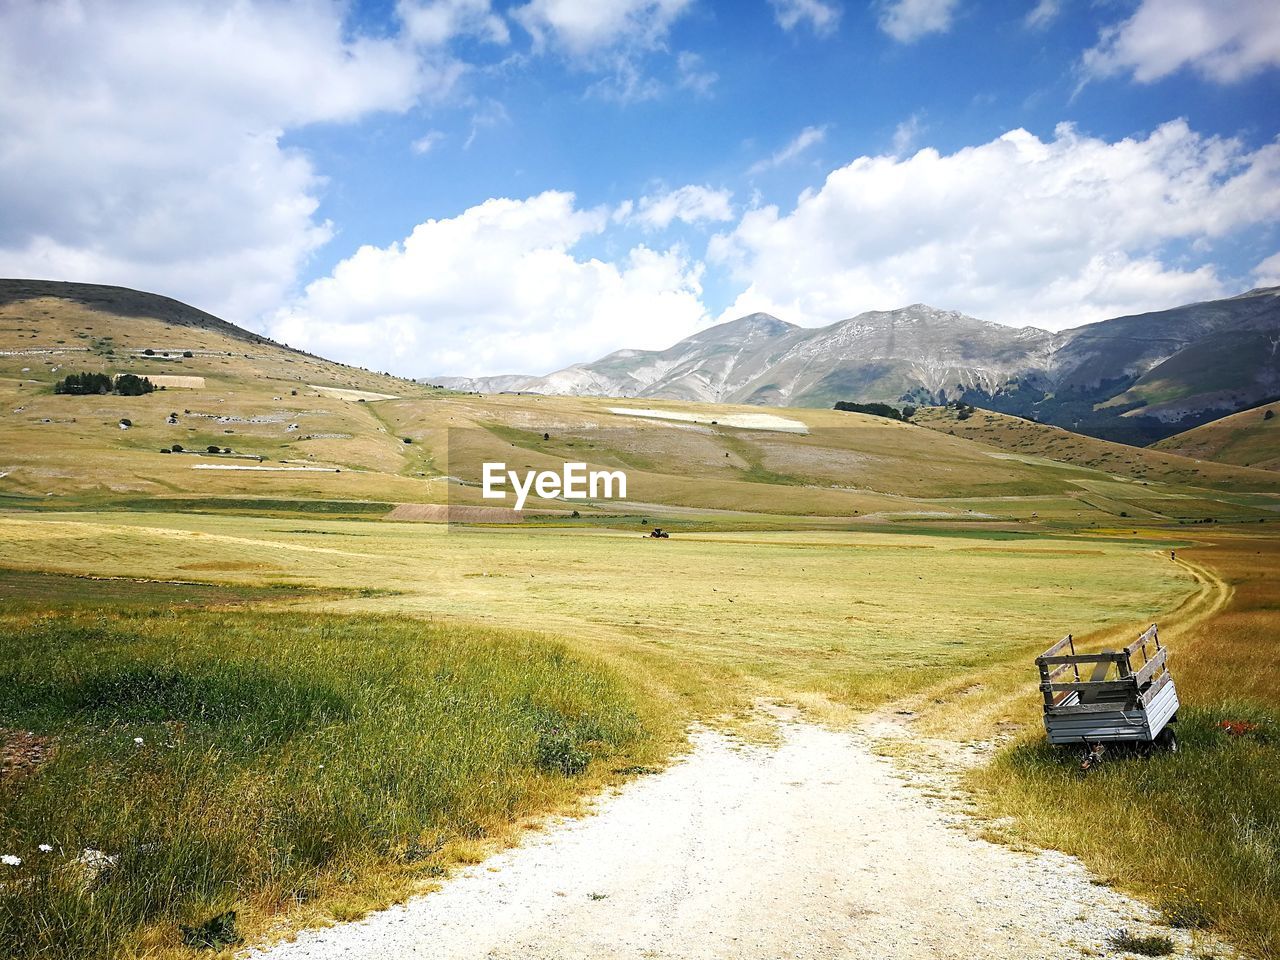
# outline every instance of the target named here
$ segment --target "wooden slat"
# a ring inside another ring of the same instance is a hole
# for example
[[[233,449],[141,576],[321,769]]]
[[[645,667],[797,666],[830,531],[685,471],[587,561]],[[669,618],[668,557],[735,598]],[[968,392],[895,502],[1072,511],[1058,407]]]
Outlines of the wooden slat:
[[[1117,701],[1109,703],[1099,703],[1060,705],[1056,705],[1046,708],[1045,712],[1052,716],[1070,716],[1076,714],[1118,713],[1135,711],[1138,706],[1136,699],[1131,701]]]
[[[1140,687],[1149,680],[1154,677],[1160,668],[1164,667],[1167,661],[1167,650],[1162,649],[1153,657],[1149,660],[1146,664],[1136,675],[1135,679],[1138,686]]]
[[[1158,639],[1158,635],[1157,624],[1152,624],[1141,636],[1126,648],[1124,652],[1131,656],[1136,651],[1141,648],[1147,643]]]
[[[1040,663],[1044,658],[1054,656],[1065,646],[1073,645],[1072,636],[1069,634],[1063,638],[1047,650],[1035,662]]]
[[[1124,660],[1126,655],[1122,652],[1105,651],[1097,653],[1049,656],[1037,657],[1037,664],[1049,665],[1060,664],[1075,664],[1109,662],[1120,662]]]
[[[1082,694],[1089,693],[1122,692],[1133,691],[1137,688],[1132,677],[1123,680],[1105,681],[1083,681],[1079,682],[1043,683],[1040,686],[1041,691],[1057,692],[1062,691],[1074,691]]]
[[[1166,671],[1163,675],[1152,684],[1142,695],[1142,701],[1144,705],[1150,703],[1166,685],[1172,682],[1172,675]]]

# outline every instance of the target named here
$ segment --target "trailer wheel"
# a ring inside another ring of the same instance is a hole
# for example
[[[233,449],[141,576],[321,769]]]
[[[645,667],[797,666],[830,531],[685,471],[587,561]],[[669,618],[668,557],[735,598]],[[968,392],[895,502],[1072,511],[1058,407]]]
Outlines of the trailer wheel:
[[[1157,737],[1155,741],[1156,745],[1169,753],[1178,753],[1178,742],[1177,737],[1172,729],[1166,726]]]

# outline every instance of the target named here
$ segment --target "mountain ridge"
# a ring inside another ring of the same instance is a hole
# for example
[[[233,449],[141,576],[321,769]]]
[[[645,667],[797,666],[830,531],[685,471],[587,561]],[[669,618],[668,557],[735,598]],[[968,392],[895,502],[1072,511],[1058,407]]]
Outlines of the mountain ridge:
[[[760,312],[702,330],[663,350],[622,350],[542,376],[428,378],[430,382],[461,390],[664,399],[783,406],[829,406],[837,400],[927,404],[961,401],[1061,425],[1109,439],[1148,443],[1280,393],[1276,345],[1280,343],[1280,287],[1260,287],[1231,297],[1108,319],[1053,333],[1034,326],[1014,327],[919,303],[887,311],[867,311],[821,328],[804,328]]]

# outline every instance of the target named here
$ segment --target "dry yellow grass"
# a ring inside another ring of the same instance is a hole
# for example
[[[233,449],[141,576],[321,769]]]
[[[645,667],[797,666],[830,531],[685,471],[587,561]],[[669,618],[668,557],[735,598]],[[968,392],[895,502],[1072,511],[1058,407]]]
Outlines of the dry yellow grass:
[[[1280,403],[1272,403],[1230,415],[1156,443],[1152,448],[1194,458],[1270,470],[1280,470]]]

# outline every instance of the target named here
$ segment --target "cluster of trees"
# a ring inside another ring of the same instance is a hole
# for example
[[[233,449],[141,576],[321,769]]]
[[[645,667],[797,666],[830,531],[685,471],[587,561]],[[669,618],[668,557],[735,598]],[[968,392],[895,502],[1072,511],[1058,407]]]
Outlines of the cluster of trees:
[[[910,420],[916,413],[916,407],[908,405],[899,409],[889,404],[876,402],[866,403],[860,403],[849,401],[837,401],[834,405],[835,410],[867,414],[904,422]]]
[[[967,420],[972,416],[976,409],[973,405],[965,403],[961,400],[957,400],[950,404],[957,412],[957,418],[960,420]]]
[[[149,379],[131,374],[122,374],[113,379],[109,374],[85,372],[69,375],[55,384],[54,390],[55,394],[80,395],[104,395],[112,393],[124,396],[138,396],[152,392],[155,388]]]

